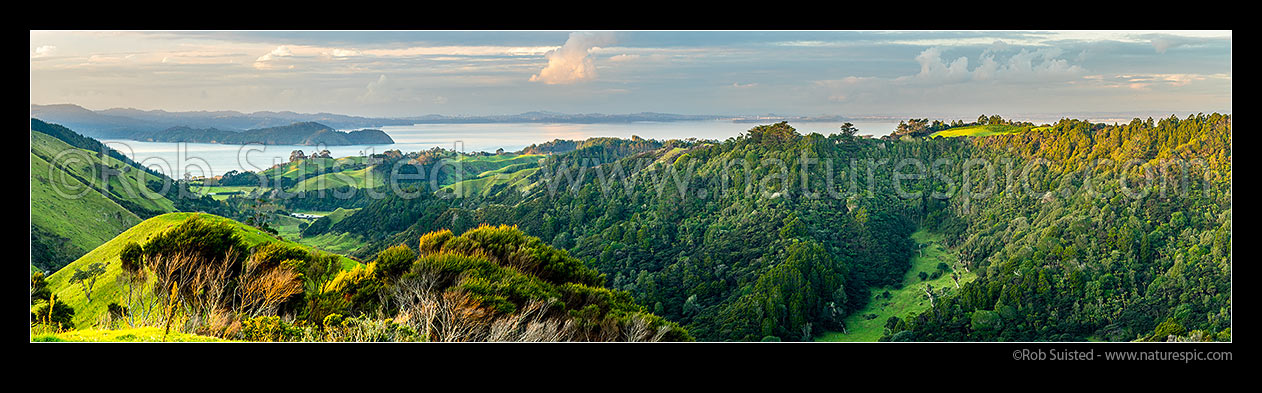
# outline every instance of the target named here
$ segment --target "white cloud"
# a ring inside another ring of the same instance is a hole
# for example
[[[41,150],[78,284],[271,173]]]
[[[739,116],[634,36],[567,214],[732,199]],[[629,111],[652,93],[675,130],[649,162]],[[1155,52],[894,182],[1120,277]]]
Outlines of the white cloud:
[[[1028,90],[1029,86],[1035,83],[1064,82],[1082,79],[1083,69],[1059,57],[1063,51],[1054,47],[1045,47],[1032,51],[1024,49],[1003,58],[999,52],[1012,52],[1012,48],[997,44],[983,51],[976,66],[970,69],[969,57],[944,58],[944,48],[932,47],[924,50],[913,59],[920,65],[919,73],[895,77],[866,77],[850,76],[842,79],[817,81],[813,84],[822,90],[829,101],[855,104],[883,102],[923,101],[932,97],[949,97],[953,100],[960,100],[975,95],[994,96]]]
[[[614,40],[613,35],[609,33],[575,32],[570,34],[569,38],[563,46],[557,49],[549,51],[545,54],[549,64],[537,74],[531,76],[530,81],[548,84],[569,84],[593,79],[596,75],[595,65],[589,54],[596,47],[612,44]]]
[[[44,45],[38,47],[31,52],[30,58],[39,58],[46,57],[50,56],[56,51],[57,47],[53,45]]]
[[[263,62],[270,61],[276,58],[294,56],[292,51],[288,46],[281,45],[276,48],[270,52],[258,58],[255,62]]]
[[[334,57],[349,57],[362,55],[360,51],[351,49],[352,50],[336,48],[329,52],[330,55]]]
[[[921,72],[913,76],[901,77],[896,80],[901,81],[915,81],[933,83],[946,83],[959,82],[969,78],[968,61],[967,57],[959,57],[948,64],[941,59],[942,49],[934,47],[925,50],[915,58],[921,67]]]
[[[256,60],[253,64],[254,68],[261,70],[274,69],[281,68],[294,69],[295,65],[291,64],[285,66],[274,64],[278,60],[287,57],[293,57],[294,53],[289,46],[282,45],[277,47],[270,52],[256,59]]]
[[[434,47],[414,47],[390,49],[381,49],[363,50],[361,54],[383,57],[406,57],[429,56],[517,56],[540,55],[560,48],[555,46],[537,47],[482,46],[436,46]]]
[[[640,55],[630,54],[618,54],[620,55],[611,56],[608,60],[612,62],[620,62],[629,61],[637,59],[641,57]]]

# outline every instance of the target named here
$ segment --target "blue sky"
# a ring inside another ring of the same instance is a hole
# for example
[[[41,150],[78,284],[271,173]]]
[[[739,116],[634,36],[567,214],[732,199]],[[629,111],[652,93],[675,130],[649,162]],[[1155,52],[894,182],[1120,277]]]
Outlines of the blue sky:
[[[973,117],[980,113],[1037,114],[1116,112],[1170,112],[1182,114],[1231,110],[1231,31],[1049,31],[1027,32],[916,31],[904,32],[856,31],[416,31],[190,32],[32,31],[30,45],[31,104],[73,103],[92,109],[124,107],[177,111],[208,110],[328,112],[366,116],[475,115],[533,111],[625,113],[649,111],[687,114],[910,115]]]

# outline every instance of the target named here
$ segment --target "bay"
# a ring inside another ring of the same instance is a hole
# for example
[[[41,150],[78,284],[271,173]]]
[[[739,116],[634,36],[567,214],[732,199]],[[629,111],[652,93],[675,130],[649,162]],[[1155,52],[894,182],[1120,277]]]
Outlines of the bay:
[[[396,143],[376,145],[318,146],[248,144],[242,145],[195,143],[146,142],[127,140],[102,140],[105,144],[144,165],[174,177],[218,176],[231,171],[259,171],[287,161],[293,151],[300,150],[309,155],[327,149],[333,157],[360,156],[398,149],[406,153],[438,147],[465,152],[494,151],[501,148],[507,151],[518,151],[530,145],[559,139],[580,140],[595,137],[643,138],[661,140],[690,138],[724,140],[756,127],[760,123],[737,123],[729,121],[681,121],[677,122],[649,122],[582,124],[506,123],[468,124],[421,124],[409,126],[388,126],[378,128],[390,135]],[[825,135],[836,133],[842,122],[789,122],[800,133],[818,132]],[[882,122],[852,122],[862,135],[884,136],[894,129],[898,123]]]

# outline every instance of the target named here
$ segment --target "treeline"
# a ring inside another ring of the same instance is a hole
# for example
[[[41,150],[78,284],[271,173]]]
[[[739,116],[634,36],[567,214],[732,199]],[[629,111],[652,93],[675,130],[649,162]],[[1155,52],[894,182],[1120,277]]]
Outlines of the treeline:
[[[883,138],[888,139],[897,139],[902,136],[919,137],[923,137],[928,136],[936,132],[946,130],[951,128],[984,125],[1005,125],[1021,127],[1032,127],[1035,125],[1030,122],[1020,122],[1002,118],[1000,115],[992,115],[988,116],[983,114],[974,122],[965,122],[961,120],[954,120],[949,122],[945,122],[940,120],[930,120],[926,118],[919,119],[915,118],[904,121],[900,121],[894,132]]]

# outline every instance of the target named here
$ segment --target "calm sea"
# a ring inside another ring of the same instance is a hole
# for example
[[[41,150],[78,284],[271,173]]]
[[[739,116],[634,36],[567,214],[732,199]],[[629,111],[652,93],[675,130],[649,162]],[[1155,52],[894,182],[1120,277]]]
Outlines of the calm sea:
[[[592,137],[613,137],[628,138],[634,135],[647,139],[665,140],[690,138],[723,140],[755,127],[759,123],[735,123],[728,121],[690,121],[686,122],[649,122],[606,124],[549,124],[527,123],[471,124],[431,124],[380,127],[397,143],[381,145],[315,146],[283,145],[237,145],[194,143],[146,142],[124,140],[103,140],[108,146],[125,154],[142,164],[178,178],[186,174],[193,176],[215,176],[231,171],[259,171],[287,161],[292,151],[301,150],[308,154],[327,148],[333,157],[357,156],[397,149],[410,152],[440,147],[468,152],[504,150],[515,151],[530,145],[558,139],[580,140]],[[842,123],[824,122],[789,123],[801,133],[818,132],[825,135],[836,133]],[[885,135],[892,131],[898,123],[869,123],[855,122],[855,126],[865,135]]]

